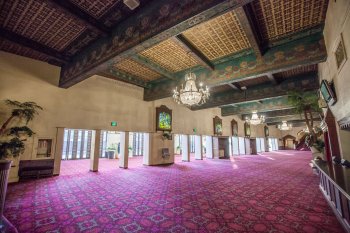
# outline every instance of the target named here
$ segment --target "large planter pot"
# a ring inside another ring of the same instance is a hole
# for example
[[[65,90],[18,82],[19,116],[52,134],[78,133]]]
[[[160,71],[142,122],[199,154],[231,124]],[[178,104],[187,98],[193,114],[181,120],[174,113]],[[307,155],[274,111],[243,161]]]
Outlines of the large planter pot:
[[[0,160],[0,232],[17,232],[16,230],[10,222],[3,216],[5,201],[7,189],[9,172],[11,165],[12,161],[4,160]]]
[[[312,153],[313,159],[314,160],[320,159],[324,161],[326,161],[325,155],[317,149],[315,147],[311,146],[310,149]]]

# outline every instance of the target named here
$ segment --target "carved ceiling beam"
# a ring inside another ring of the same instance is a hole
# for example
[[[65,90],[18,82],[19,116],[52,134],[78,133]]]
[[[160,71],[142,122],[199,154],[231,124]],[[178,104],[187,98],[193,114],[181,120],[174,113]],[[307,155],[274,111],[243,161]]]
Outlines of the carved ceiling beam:
[[[144,81],[140,78],[115,68],[111,68],[106,71],[98,74],[107,78],[113,79],[130,83],[141,87],[148,88],[149,86],[146,81]]]
[[[105,36],[107,36],[109,32],[109,30],[106,26],[90,15],[82,10],[77,6],[71,2],[67,0],[46,0],[45,3],[56,9],[58,9],[65,13],[67,16],[71,17],[80,22],[87,27],[100,33]]]
[[[303,126],[307,127],[306,126],[305,120],[299,119],[301,120],[293,120],[287,121],[287,124],[292,124],[293,127]],[[266,123],[266,124],[270,126],[273,125],[277,125],[275,126],[282,124],[282,121],[277,122],[276,120],[276,122]],[[317,122],[321,121],[320,118],[314,118],[313,120]]]
[[[224,116],[236,115],[245,114],[251,114],[253,111],[264,112],[279,110],[295,108],[293,106],[288,103],[288,100],[286,96],[282,96],[282,97],[271,98],[266,100],[264,100],[260,103],[256,102],[257,101],[252,102],[248,102],[244,103],[234,104],[230,106],[221,107],[221,115]]]
[[[196,59],[198,63],[210,70],[214,70],[215,69],[214,64],[212,64],[208,58],[193,45],[192,45],[190,41],[187,40],[184,36],[180,34],[172,38],[173,41],[181,47],[187,52],[194,58]]]
[[[276,79],[275,78],[272,73],[267,73],[267,75],[266,75],[269,80],[273,85],[277,85],[278,84]]]
[[[222,106],[250,101],[263,100],[288,95],[288,92],[295,90],[306,91],[316,90],[319,88],[319,84],[317,74],[307,74],[309,75],[300,76],[299,74],[298,78],[291,78],[286,80],[278,85],[274,86],[270,84],[263,84],[258,86],[252,87],[244,91],[245,92],[228,91],[220,93],[216,93],[210,96],[209,100],[204,104],[190,108],[193,110],[196,110]]]
[[[294,114],[296,115],[288,116],[281,116],[273,118],[269,118],[265,120],[266,125],[267,124],[274,123],[282,123],[282,121],[288,121],[286,122],[290,123],[290,121],[298,120],[302,120],[305,121],[305,117],[304,116],[299,114]],[[313,113],[313,118],[315,121],[319,121],[321,119],[318,114],[319,113]]]
[[[107,37],[99,39],[75,56],[69,64],[62,68],[59,87],[67,88],[75,84],[107,69],[113,64],[117,63],[124,59],[136,54],[159,43],[160,42],[177,35],[186,30],[210,19],[253,1],[254,0],[198,0],[188,1],[166,0],[156,1],[135,12],[133,16],[126,19],[113,28],[112,33]]]
[[[241,90],[238,86],[233,83],[229,83],[226,85],[229,85],[232,89],[237,90]]]
[[[262,59],[258,60],[254,54],[247,54],[235,59],[227,60],[221,63],[215,63],[215,71],[209,71],[206,69],[198,69],[194,71],[196,74],[199,80],[209,86],[213,86],[222,85],[267,75],[270,73],[277,73],[281,72],[302,66],[316,64],[325,61],[327,54],[322,34],[313,34],[313,35],[272,48],[266,52]],[[172,88],[172,84],[170,81],[168,87],[167,87],[166,81],[162,83],[162,89],[153,90],[152,88],[148,90],[144,93],[144,100],[154,100],[158,99],[162,96],[170,97],[172,95],[166,96],[165,93],[170,93],[166,88]],[[185,74],[180,72],[176,75],[182,76]]]
[[[29,48],[38,52],[46,55],[52,58],[53,59],[63,63],[65,63],[69,62],[69,57],[66,57],[56,50],[30,39],[23,36],[2,28],[0,28],[0,38],[2,38],[10,41],[25,47]]]
[[[172,73],[165,69],[161,66],[144,57],[140,55],[135,55],[131,57],[133,58],[132,59],[137,62],[158,73],[161,74],[167,78],[173,80],[178,80]]]
[[[286,109],[270,111],[266,112],[258,112],[259,115],[263,115],[265,118],[265,119],[278,117],[285,116],[292,116],[296,114],[296,112],[295,108],[289,108],[291,109]],[[241,117],[242,120],[244,120],[248,117],[251,117],[251,114],[242,114]],[[264,104],[262,100],[261,103],[262,104]]]
[[[251,13],[249,13],[249,3],[248,5],[235,9],[235,12],[238,19],[242,28],[246,35],[250,44],[252,47],[257,58],[260,59],[263,55],[263,51],[261,43],[262,40],[259,37],[258,29],[255,25],[253,21],[253,18]]]

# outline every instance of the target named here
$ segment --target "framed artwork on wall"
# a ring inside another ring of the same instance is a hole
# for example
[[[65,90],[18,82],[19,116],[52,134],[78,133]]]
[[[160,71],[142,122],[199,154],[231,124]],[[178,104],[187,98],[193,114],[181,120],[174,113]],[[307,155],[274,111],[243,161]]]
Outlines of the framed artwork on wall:
[[[338,71],[340,71],[343,66],[345,63],[347,59],[347,56],[343,40],[343,37],[341,33],[339,37],[337,40],[336,39],[334,50],[335,59]]]
[[[53,138],[45,137],[37,137],[39,138],[34,138],[34,146],[33,155],[34,159],[45,159],[50,158],[53,156],[54,146],[54,140]]]
[[[164,105],[160,105],[162,106],[156,108],[156,131],[167,131],[171,132],[172,130],[172,110],[168,108]]]
[[[336,95],[333,87],[331,83],[330,84],[327,80],[323,80],[321,81],[320,92],[323,98],[328,105],[334,105],[337,101]]]
[[[245,136],[248,137],[252,136],[251,135],[251,131],[250,124],[247,122],[245,122],[244,125]]]
[[[223,132],[222,119],[217,116],[216,115],[213,119],[214,135],[222,135]]]
[[[231,122],[232,137],[233,136],[238,136],[238,124],[236,120],[235,122],[234,118]]]
[[[268,126],[265,125],[264,127],[264,131],[265,137],[269,137],[269,130]]]

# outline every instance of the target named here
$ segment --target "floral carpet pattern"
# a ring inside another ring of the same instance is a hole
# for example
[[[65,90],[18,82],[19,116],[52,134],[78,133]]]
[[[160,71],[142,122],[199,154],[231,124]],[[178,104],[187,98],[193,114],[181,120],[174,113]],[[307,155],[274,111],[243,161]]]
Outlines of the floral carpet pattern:
[[[276,151],[253,156],[242,156],[229,160],[207,159],[188,162],[178,162],[169,166],[137,166],[126,169],[100,169],[99,173],[85,172],[78,172],[55,177],[23,182],[9,186],[5,211],[5,215],[17,228],[19,232],[61,232],[65,233],[84,232],[168,232],[172,233],[201,232],[319,232],[344,232],[320,191],[318,187],[319,177],[313,174],[308,164],[312,153],[304,151]]]

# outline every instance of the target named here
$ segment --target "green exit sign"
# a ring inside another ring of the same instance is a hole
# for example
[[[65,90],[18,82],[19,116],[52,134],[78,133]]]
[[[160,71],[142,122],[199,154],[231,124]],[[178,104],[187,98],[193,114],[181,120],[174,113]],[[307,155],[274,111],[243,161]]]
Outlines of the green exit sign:
[[[117,122],[116,121],[112,121],[111,124],[111,126],[117,126]]]

